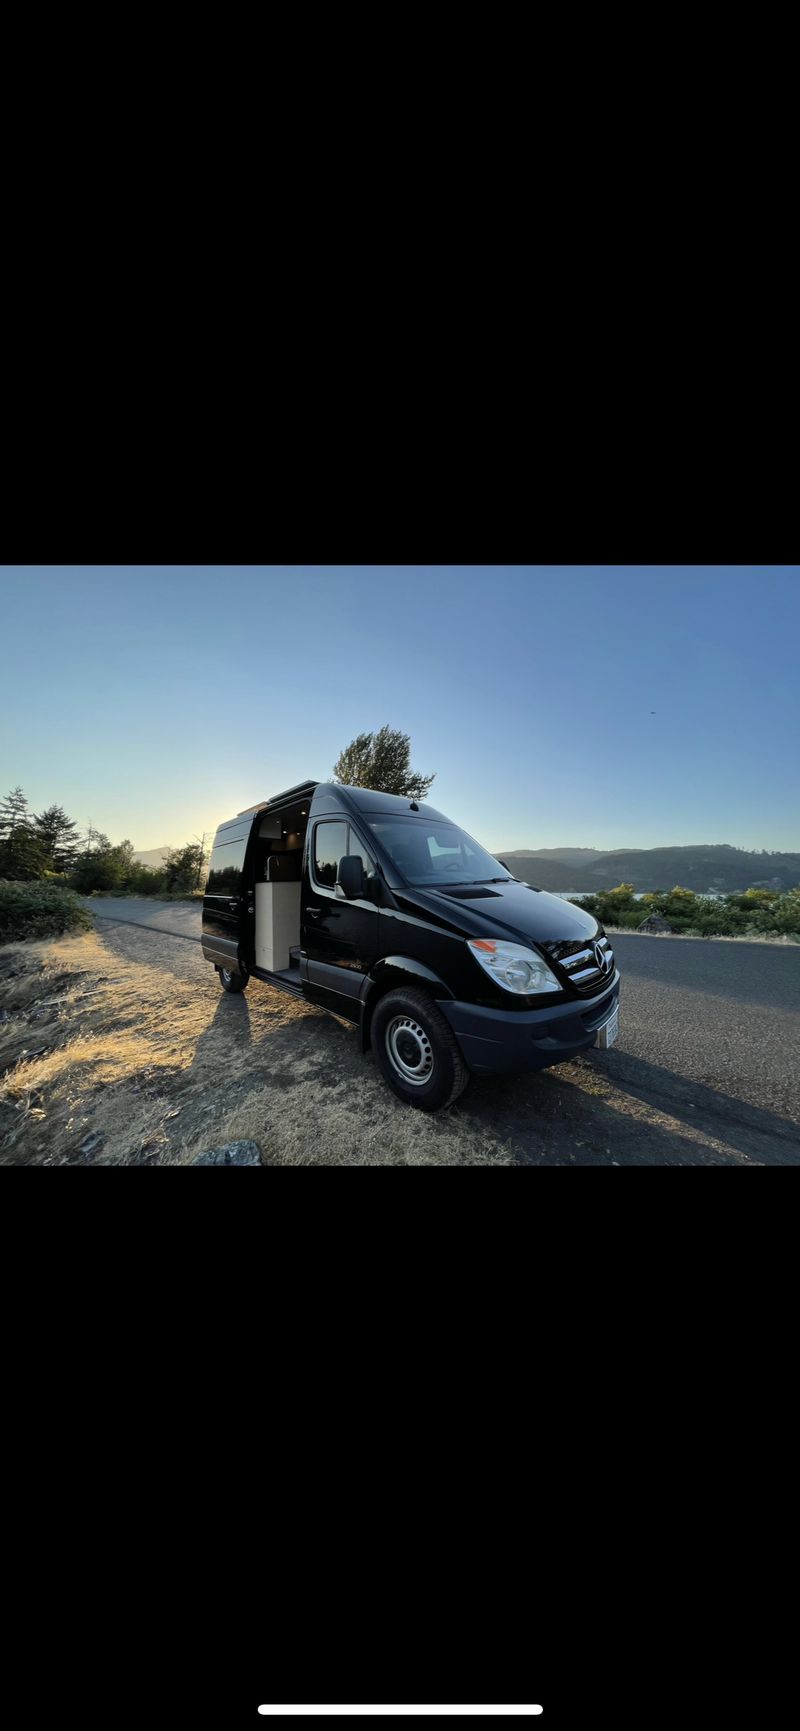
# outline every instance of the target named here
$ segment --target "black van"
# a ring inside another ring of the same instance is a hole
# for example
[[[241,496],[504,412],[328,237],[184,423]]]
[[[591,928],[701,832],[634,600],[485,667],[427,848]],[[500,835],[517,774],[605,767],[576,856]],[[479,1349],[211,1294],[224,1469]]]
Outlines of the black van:
[[[594,1045],[609,1047],[617,1036],[619,979],[609,941],[595,918],[569,902],[520,882],[464,832],[430,805],[363,789],[308,781],[220,825],[215,837],[203,907],[202,949],[228,992],[242,992],[253,975],[357,1023],[361,1051],[371,1048],[388,1083],[402,1100],[429,1112],[450,1105],[464,1089],[470,1073],[551,1066]]]

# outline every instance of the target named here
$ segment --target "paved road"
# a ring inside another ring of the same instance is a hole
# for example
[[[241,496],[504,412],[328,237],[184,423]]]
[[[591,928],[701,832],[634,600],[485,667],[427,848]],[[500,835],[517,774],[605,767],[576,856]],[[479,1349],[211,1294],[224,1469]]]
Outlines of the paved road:
[[[471,1086],[458,1111],[503,1138],[517,1163],[600,1164],[800,1164],[800,947],[649,937],[633,934],[612,936],[622,976],[620,1035],[617,1047],[537,1075],[482,1081]],[[113,927],[121,952],[152,964],[160,954],[164,966],[187,979],[203,976],[209,965],[183,939],[200,940],[200,907],[121,898],[90,901],[98,921],[131,922]],[[149,937],[132,929],[137,925],[150,928]]]
[[[82,897],[84,904],[93,915],[106,920],[135,923],[149,929],[191,938],[200,942],[202,914],[200,902],[164,902],[146,897],[109,898],[103,897]]]

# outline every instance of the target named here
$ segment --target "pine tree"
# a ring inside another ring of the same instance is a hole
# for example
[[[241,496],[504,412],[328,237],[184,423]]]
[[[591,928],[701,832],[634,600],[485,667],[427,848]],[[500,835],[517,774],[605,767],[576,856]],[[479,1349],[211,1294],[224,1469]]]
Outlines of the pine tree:
[[[35,831],[47,855],[52,869],[58,871],[68,871],[74,862],[79,844],[75,822],[69,819],[60,805],[52,805],[34,818]]]
[[[17,786],[0,804],[0,878],[25,881],[42,877],[48,865],[48,856],[28,817],[28,803],[21,787]]]
[[[29,821],[27,813],[28,802],[21,787],[17,785],[0,804],[0,837],[10,836],[17,827],[26,825]]]

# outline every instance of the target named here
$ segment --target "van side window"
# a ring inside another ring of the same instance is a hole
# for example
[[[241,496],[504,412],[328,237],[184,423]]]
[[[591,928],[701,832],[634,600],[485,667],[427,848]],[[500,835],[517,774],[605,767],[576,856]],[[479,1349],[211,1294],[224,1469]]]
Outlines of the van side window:
[[[339,860],[347,853],[347,823],[338,821],[321,821],[316,824],[313,851],[314,879],[319,886],[332,889],[335,887]]]

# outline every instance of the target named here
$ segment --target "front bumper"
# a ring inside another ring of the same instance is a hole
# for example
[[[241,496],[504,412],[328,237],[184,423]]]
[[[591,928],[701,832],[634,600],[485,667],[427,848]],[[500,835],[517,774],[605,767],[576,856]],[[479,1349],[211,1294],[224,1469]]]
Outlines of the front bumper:
[[[493,1009],[450,1000],[438,1000],[438,1007],[448,1020],[470,1069],[477,1073],[503,1071],[518,1068],[544,1068],[576,1055],[594,1045],[599,1026],[609,1017],[619,996],[620,978],[617,970],[611,983],[595,999],[567,1002],[532,1011]]]

